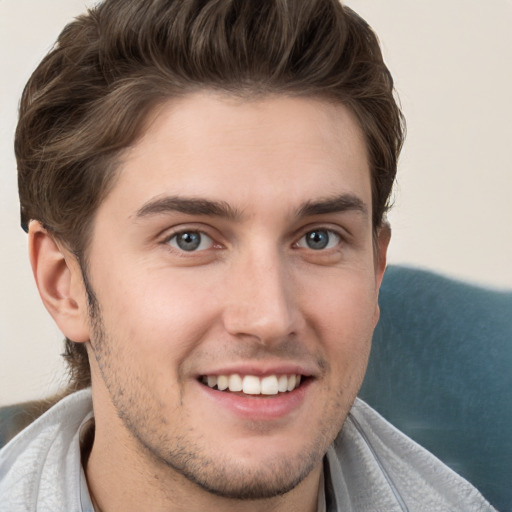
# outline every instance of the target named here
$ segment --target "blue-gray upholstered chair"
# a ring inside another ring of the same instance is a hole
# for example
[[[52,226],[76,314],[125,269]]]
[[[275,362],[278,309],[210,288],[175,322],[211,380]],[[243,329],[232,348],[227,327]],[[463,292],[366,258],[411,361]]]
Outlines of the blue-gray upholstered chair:
[[[430,451],[477,487],[499,511],[512,512],[512,291],[498,291],[471,285],[412,268],[390,267],[386,273],[380,294],[381,318],[375,332],[368,370],[360,395],[393,424]]]

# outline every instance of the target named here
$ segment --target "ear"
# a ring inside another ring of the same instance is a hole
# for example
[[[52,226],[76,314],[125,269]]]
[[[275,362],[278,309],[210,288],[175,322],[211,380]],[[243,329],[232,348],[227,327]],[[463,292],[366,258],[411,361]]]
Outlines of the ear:
[[[38,221],[31,221],[29,228],[29,255],[33,273],[40,296],[46,308],[64,335],[75,342],[85,342],[89,340],[89,327],[87,307],[87,298],[80,268],[75,256],[60,245]]]
[[[379,289],[380,287],[386,267],[387,259],[387,252],[391,237],[391,229],[390,224],[384,220],[382,226],[378,229],[375,247],[375,265],[377,285]]]
[[[374,260],[376,284],[377,298],[385,271],[387,260],[387,251],[391,237],[391,228],[389,223],[384,219],[382,226],[378,230],[376,239],[374,243]],[[374,320],[374,327],[376,326],[380,316],[380,308],[378,302],[377,302]]]

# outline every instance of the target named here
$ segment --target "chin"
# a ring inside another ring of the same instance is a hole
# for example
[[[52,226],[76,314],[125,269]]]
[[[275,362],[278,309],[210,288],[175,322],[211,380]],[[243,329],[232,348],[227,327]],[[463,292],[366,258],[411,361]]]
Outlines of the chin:
[[[321,463],[323,455],[310,454],[302,457],[295,457],[291,460],[282,459],[272,464],[266,463],[259,469],[243,467],[234,461],[230,461],[229,468],[227,463],[215,467],[206,465],[200,468],[188,466],[181,468],[180,472],[190,481],[211,494],[224,498],[236,500],[262,500],[284,495],[296,488],[311,472],[315,468]]]

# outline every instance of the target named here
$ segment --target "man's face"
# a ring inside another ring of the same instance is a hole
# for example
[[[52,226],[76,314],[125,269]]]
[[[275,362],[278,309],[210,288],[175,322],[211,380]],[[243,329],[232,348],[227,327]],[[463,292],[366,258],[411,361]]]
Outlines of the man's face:
[[[381,263],[373,252],[370,177],[363,136],[353,116],[344,106],[313,99],[274,97],[248,102],[225,96],[203,93],[170,102],[156,112],[143,138],[122,156],[118,181],[98,210],[89,254],[88,277],[99,308],[91,322],[90,352],[98,440],[105,437],[113,450],[117,444],[148,467],[182,474],[206,489],[225,496],[241,498],[270,496],[288,491],[313,470],[319,471],[323,455],[341,428],[362,381],[368,357],[372,332],[378,318],[377,297],[387,243],[380,243]]]

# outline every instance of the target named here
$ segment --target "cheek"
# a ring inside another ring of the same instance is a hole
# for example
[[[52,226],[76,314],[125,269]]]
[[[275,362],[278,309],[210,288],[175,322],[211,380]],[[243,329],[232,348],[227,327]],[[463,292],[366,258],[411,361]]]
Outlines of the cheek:
[[[339,272],[325,280],[324,287],[317,287],[317,293],[307,295],[308,304],[305,308],[310,316],[309,323],[316,330],[318,338],[322,340],[330,363],[344,369],[344,373],[354,369],[365,368],[370,348],[377,309],[377,294],[374,280],[365,273],[361,275],[350,273]]]
[[[130,279],[107,279],[98,298],[101,305],[106,330],[120,342],[123,341],[126,349],[138,354],[142,363],[144,359],[150,364],[158,363],[162,360],[182,360],[199,343],[213,323],[217,313],[217,302],[211,290],[191,273],[180,274],[162,271],[152,271],[147,269],[132,274]]]

